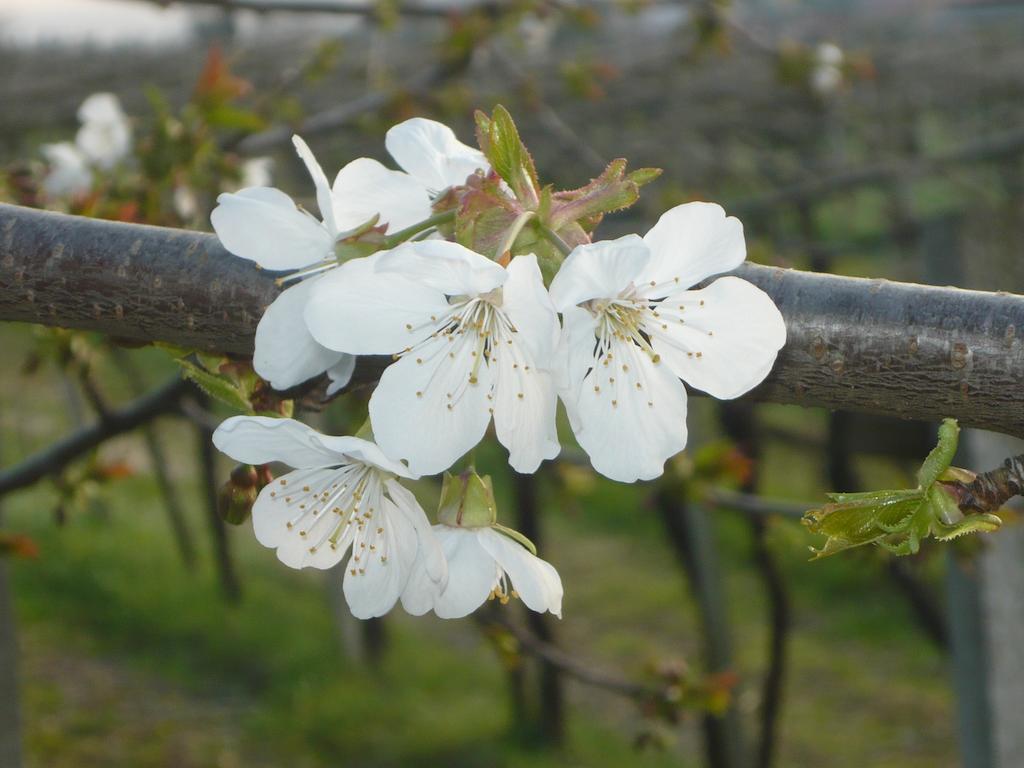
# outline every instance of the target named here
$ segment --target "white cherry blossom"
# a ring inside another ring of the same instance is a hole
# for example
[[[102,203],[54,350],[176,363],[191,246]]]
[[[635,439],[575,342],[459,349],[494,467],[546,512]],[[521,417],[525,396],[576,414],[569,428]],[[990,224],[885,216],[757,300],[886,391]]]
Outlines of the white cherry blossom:
[[[259,464],[279,461],[296,468],[265,486],[253,506],[252,517],[256,538],[265,546],[275,549],[279,560],[292,568],[332,568],[351,550],[344,577],[343,590],[352,613],[359,619],[385,615],[400,598],[407,611],[419,615],[431,609],[435,597],[446,584],[447,568],[442,549],[416,499],[397,479],[414,477],[402,464],[389,460],[375,443],[355,437],[322,435],[306,425],[290,419],[237,416],[222,422],[212,437],[217,448],[240,462]]]
[[[389,456],[407,460],[411,469],[421,475],[442,472],[482,439],[493,416],[498,439],[510,452],[509,462],[518,472],[533,472],[542,460],[553,458],[560,451],[555,426],[556,392],[551,371],[558,334],[557,319],[534,255],[515,256],[506,268],[457,244],[441,240],[406,244],[376,256],[372,267],[357,274],[336,273],[325,276],[312,291],[305,313],[306,324],[317,342],[331,349],[356,354],[392,354],[396,361],[385,370],[368,406],[376,440]]]
[[[61,142],[52,144],[46,144],[41,147],[41,151],[49,166],[49,170],[42,183],[42,189],[49,198],[74,198],[85,194],[92,188],[93,175],[86,158],[72,142]]]
[[[449,568],[447,585],[434,596],[432,608],[438,617],[447,619],[464,617],[474,611],[490,598],[506,602],[511,598],[519,598],[530,609],[541,613],[548,611],[561,619],[563,589],[560,577],[555,568],[497,529],[489,527],[471,528],[439,524],[432,528],[443,550]]]
[[[101,170],[109,170],[129,154],[132,144],[132,136],[130,123],[116,95],[104,92],[91,94],[80,106],[77,115],[81,125],[75,139],[76,145],[89,161]]]
[[[842,84],[844,78],[842,69],[845,57],[841,48],[830,42],[823,42],[816,47],[810,81],[813,90],[821,96],[828,96],[837,91]]]
[[[86,98],[78,110],[78,118],[81,124],[74,142],[63,142],[43,145],[41,151],[50,167],[42,184],[43,190],[50,198],[73,198],[86,194],[93,186],[93,169],[109,170],[128,155],[131,149],[131,126],[116,96],[109,93],[95,93]]]
[[[482,153],[458,142],[450,128],[433,121],[416,118],[392,127],[386,135],[386,146],[398,163],[409,172],[391,170],[375,160],[360,157],[344,166],[331,184],[307,145],[297,136],[292,139],[314,182],[322,222],[297,206],[291,198],[273,187],[254,187],[220,195],[210,220],[227,251],[272,270],[306,270],[307,278],[285,290],[264,315],[257,329],[254,359],[255,370],[278,390],[288,389],[326,370],[331,379],[329,394],[347,385],[355,366],[352,356],[326,349],[311,338],[301,318],[301,309],[315,282],[328,270],[337,267],[334,250],[338,238],[375,217],[393,233],[430,218],[434,198],[451,186],[463,183],[472,172],[489,168]]]
[[[660,476],[665,461],[686,445],[686,392],[681,380],[715,397],[730,400],[750,390],[766,377],[786,339],[785,322],[769,296],[747,281],[733,276],[723,276],[701,290],[691,287],[707,278],[736,268],[744,261],[746,253],[741,223],[712,203],[691,203],[668,210],[643,239],[633,234],[616,240],[579,246],[568,256],[551,284],[551,297],[563,316],[561,393],[575,434],[597,471],[614,480],[629,482]]]

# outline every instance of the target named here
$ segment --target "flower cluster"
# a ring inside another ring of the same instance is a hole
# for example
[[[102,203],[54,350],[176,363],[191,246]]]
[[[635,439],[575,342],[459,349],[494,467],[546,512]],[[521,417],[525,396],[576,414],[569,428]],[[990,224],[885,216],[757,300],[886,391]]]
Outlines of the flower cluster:
[[[530,609],[561,614],[562,585],[555,569],[536,556],[528,539],[498,523],[490,482],[470,469],[446,480],[436,526],[400,481],[446,472],[485,437],[491,424],[515,471],[529,474],[561,452],[555,416],[561,399],[577,441],[599,473],[624,483],[655,478],[686,443],[686,383],[717,398],[735,398],[763,381],[785,341],[785,323],[769,296],[734,275],[708,280],[738,267],[746,258],[742,225],[715,204],[691,203],[668,210],[646,235],[594,242],[591,233],[603,214],[634,203],[639,186],[658,174],[646,168],[628,175],[619,160],[587,186],[562,193],[543,187],[506,111],[477,116],[479,150],[463,145],[445,125],[417,117],[389,129],[385,144],[401,171],[361,157],[342,168],[332,183],[301,138],[294,145],[312,177],[319,217],[274,188],[256,187],[221,196],[211,218],[225,249],[266,269],[287,271],[286,288],[266,311],[257,329],[253,368],[278,391],[327,373],[330,395],[346,388],[359,356],[386,356],[388,361],[369,400],[368,439],[324,436],[293,420],[235,416],[220,427],[214,441],[223,452],[250,465],[281,461],[296,469],[263,487],[252,511],[257,538],[290,567],[332,567],[350,552],[343,587],[355,616],[379,616],[399,601],[409,613],[462,617],[490,598],[520,597]]]
[[[108,171],[127,156],[131,150],[132,142],[131,126],[116,96],[110,93],[94,93],[85,99],[79,108],[77,115],[81,124],[74,142],[62,142],[43,145],[42,152],[50,167],[43,183],[43,189],[50,198],[76,197],[89,191],[92,187],[94,170]]]

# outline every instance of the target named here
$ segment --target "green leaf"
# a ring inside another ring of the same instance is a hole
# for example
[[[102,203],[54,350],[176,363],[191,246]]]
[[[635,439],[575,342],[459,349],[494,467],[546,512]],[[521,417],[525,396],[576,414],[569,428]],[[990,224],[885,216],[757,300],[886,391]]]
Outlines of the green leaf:
[[[486,137],[480,140],[481,149],[487,157],[494,171],[506,181],[520,201],[531,206],[536,206],[540,187],[533,159],[523,143],[511,115],[503,106],[497,105],[490,119],[478,113],[477,120],[478,133],[486,127]]]
[[[181,366],[184,377],[192,381],[209,396],[243,413],[252,413],[252,407],[247,397],[240,389],[238,385],[206,370],[186,359],[177,359],[176,362]]]
[[[938,481],[955,482],[954,478],[974,477],[971,473],[949,468],[956,451],[959,429],[955,420],[946,419],[940,427],[938,443],[925,459],[918,473],[919,487],[912,489],[827,494],[831,503],[805,513],[803,523],[810,531],[828,537],[820,549],[812,549],[816,558],[825,557],[850,548],[874,543],[896,555],[914,554],[919,550],[921,541],[930,536],[943,542],[969,533],[993,531],[1002,523],[997,516],[989,514],[965,514],[960,508],[955,490]]]

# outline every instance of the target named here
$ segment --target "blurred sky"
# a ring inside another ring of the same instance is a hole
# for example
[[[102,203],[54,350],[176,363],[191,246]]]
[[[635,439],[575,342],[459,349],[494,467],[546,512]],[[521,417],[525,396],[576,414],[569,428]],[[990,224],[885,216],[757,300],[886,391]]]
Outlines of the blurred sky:
[[[104,46],[119,43],[142,45],[179,42],[193,31],[195,23],[218,18],[217,9],[174,6],[164,8],[145,2],[131,2],[127,0],[0,0],[0,42],[22,45],[36,45],[47,42],[78,43]],[[272,20],[275,30],[313,28],[329,31],[344,31],[359,22],[355,19],[332,16],[302,14],[298,19],[279,14],[265,15],[242,13],[237,15],[238,32],[243,36],[257,34]]]

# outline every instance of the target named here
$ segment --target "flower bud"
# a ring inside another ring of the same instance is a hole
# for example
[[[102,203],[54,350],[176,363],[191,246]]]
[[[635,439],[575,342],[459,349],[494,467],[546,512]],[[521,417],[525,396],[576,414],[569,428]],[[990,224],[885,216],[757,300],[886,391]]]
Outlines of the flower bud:
[[[480,476],[472,469],[455,476],[445,472],[438,512],[438,522],[453,527],[480,528],[493,526],[496,522],[496,508],[490,476]]]
[[[248,520],[260,489],[265,484],[260,481],[260,474],[256,467],[246,464],[239,464],[232,470],[229,480],[219,489],[217,502],[219,514],[225,522],[234,525],[239,525]]]

